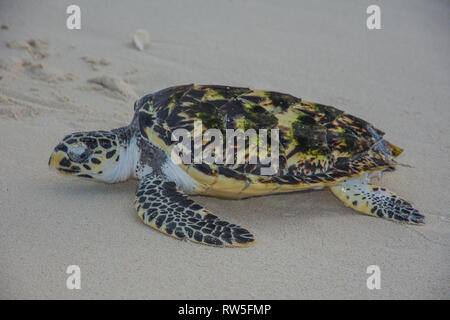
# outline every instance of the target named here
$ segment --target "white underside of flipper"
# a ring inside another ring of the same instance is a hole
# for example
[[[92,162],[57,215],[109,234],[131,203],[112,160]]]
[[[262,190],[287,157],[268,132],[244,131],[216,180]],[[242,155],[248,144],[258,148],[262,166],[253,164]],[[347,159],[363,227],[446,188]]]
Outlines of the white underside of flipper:
[[[179,188],[188,194],[195,194],[199,187],[199,183],[196,181],[188,174],[168,157],[168,159],[162,167],[162,173],[166,176],[168,180],[176,183]]]

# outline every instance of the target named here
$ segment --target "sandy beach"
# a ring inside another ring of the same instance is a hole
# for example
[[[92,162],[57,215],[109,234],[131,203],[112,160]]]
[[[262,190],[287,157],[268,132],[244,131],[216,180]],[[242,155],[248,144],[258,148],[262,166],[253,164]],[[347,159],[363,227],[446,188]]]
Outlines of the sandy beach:
[[[73,1],[0,1],[0,299],[385,299],[450,299],[450,199],[449,195],[450,149],[450,4],[446,1],[178,1],[75,1],[81,9],[81,30],[66,29],[66,9]],[[335,106],[372,123],[386,133],[386,138],[405,150],[397,161],[408,165],[386,174],[377,182],[411,201],[427,217],[425,226],[404,225],[360,214],[345,207],[328,189],[240,200],[222,200],[205,197],[194,197],[198,202],[225,219],[249,228],[257,238],[257,244],[245,249],[216,248],[174,240],[141,223],[133,206],[136,180],[110,185],[66,177],[48,169],[49,155],[61,138],[74,131],[117,128],[129,124],[133,115],[133,102],[138,97],[170,86],[189,83],[220,84],[286,92],[305,99]],[[381,9],[382,30],[368,30],[366,8],[375,2]],[[81,290],[66,289],[66,267],[77,264],[81,270]],[[366,285],[368,265],[378,265],[381,271],[381,290],[369,290]],[[141,51],[131,43],[137,29],[147,30],[150,43]]]

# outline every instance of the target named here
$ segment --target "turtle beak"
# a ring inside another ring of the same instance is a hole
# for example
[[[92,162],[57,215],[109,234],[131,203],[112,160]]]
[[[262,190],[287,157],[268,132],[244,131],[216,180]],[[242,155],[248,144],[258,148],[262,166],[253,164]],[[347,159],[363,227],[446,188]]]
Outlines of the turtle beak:
[[[48,164],[50,169],[56,169],[58,172],[66,174],[70,174],[68,168],[66,169],[63,168],[65,167],[61,164],[64,164],[65,154],[64,152],[59,151],[55,151],[50,156]]]
[[[64,156],[62,152],[53,152],[50,157],[48,164],[51,169],[56,168],[59,164],[61,160],[62,160]]]
[[[70,162],[68,162],[68,159],[66,160],[63,159],[67,157],[67,148],[64,144],[60,143],[54,149],[49,159],[48,164],[51,169],[56,168],[70,166]]]

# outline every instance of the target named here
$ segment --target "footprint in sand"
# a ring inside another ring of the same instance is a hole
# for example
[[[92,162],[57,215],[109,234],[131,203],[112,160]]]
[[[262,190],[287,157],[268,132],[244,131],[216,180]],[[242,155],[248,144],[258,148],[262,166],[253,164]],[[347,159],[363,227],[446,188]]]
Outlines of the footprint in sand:
[[[31,39],[26,42],[16,41],[8,41],[6,42],[6,46],[7,48],[16,49],[24,49],[30,54],[33,59],[37,60],[41,60],[49,56],[49,54],[47,50],[48,48],[48,44],[46,41],[39,39]]]
[[[18,105],[8,97],[0,94],[0,117],[8,119],[20,120],[26,117],[31,117],[35,116],[39,114],[39,110],[35,107],[29,106]]]
[[[102,77],[97,77],[89,79],[88,82],[98,85],[102,88],[107,90],[126,101],[130,99],[130,100],[134,100],[138,98],[138,96],[132,87],[122,79],[118,77],[110,76],[100,76]]]
[[[108,66],[112,64],[112,61],[106,58],[97,58],[90,56],[84,56],[80,58],[85,62],[89,64],[94,71],[98,71],[101,69],[98,67],[103,66]]]
[[[56,71],[47,71],[43,64],[39,63],[34,63],[25,59],[13,57],[7,60],[0,59],[0,69],[5,70],[14,74],[19,74],[21,73],[33,79],[49,83],[58,83],[64,81],[71,81],[76,79],[76,75],[72,73],[68,73],[64,74],[60,72]]]

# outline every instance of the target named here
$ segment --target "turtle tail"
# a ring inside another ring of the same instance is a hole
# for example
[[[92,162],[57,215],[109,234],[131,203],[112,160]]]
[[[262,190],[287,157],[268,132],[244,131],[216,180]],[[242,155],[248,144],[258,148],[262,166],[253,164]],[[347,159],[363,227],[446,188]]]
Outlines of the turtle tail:
[[[373,161],[375,170],[376,171],[390,172],[395,170],[396,166],[400,165],[409,166],[398,162],[393,159],[400,155],[403,151],[403,149],[383,139],[378,141],[378,143],[374,144],[373,148],[369,153],[369,161]]]
[[[399,156],[403,151],[403,149],[389,142],[388,143],[392,150],[392,156],[395,157]]]

